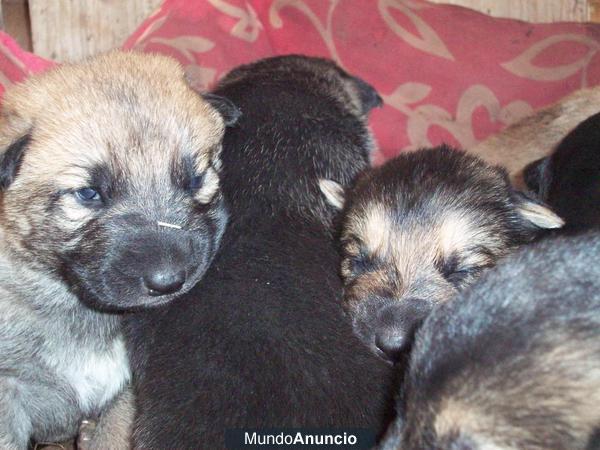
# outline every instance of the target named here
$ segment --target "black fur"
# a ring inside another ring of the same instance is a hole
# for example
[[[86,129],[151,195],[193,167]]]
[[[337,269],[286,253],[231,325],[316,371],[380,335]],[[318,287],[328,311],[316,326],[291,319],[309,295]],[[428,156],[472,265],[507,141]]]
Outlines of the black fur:
[[[586,447],[586,450],[600,450],[600,426],[599,426],[590,437],[588,444]]]
[[[18,172],[26,149],[31,139],[31,134],[25,134],[10,145],[0,156],[0,190],[6,189],[14,180]]]
[[[136,376],[137,414],[134,430],[134,448],[198,448],[214,450],[224,448],[224,430],[242,427],[367,427],[379,432],[383,426],[389,401],[390,368],[358,342],[341,307],[342,285],[337,273],[339,258],[330,229],[334,212],[323,200],[318,187],[319,178],[334,178],[346,184],[368,164],[370,137],[363,117],[347,109],[346,74],[327,60],[290,56],[268,59],[232,71],[215,92],[233,100],[243,113],[236,127],[227,131],[224,143],[222,189],[230,206],[231,220],[218,253],[204,280],[168,310],[149,313],[130,322],[129,342]]]
[[[600,112],[585,120],[572,131],[558,146],[552,155],[530,164],[525,171],[525,180],[530,189],[534,190],[541,198],[553,207],[566,223],[563,228],[564,232],[576,231],[600,226]]]
[[[590,408],[576,409],[583,395],[597,396],[600,380],[590,381],[600,366],[600,234],[588,233],[574,237],[554,237],[525,248],[488,272],[468,291],[434,310],[418,332],[399,408],[404,421],[397,421],[382,444],[380,450],[453,450],[457,448],[486,449],[485,443],[495,442],[494,448],[520,448],[569,450],[597,445],[599,423],[585,426],[592,417],[578,417],[582,410],[590,412]],[[442,434],[436,424],[450,401],[459,408],[451,417],[454,422]]]

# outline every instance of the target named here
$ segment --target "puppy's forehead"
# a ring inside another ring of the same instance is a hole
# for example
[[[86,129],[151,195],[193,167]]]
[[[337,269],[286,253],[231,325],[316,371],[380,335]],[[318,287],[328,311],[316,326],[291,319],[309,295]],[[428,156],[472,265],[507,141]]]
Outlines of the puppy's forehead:
[[[367,250],[372,253],[376,253],[383,250],[389,243],[393,229],[393,225],[384,204],[378,203],[371,203],[363,207],[351,210],[345,231],[346,237],[358,237]]]
[[[223,135],[224,125],[221,116],[198,95],[188,87],[179,64],[169,58],[123,53],[112,53],[85,64],[62,67],[27,82],[8,93],[5,104],[5,115],[31,121],[32,149],[25,155],[24,166],[46,167],[50,171],[86,169],[98,164],[121,159],[129,162],[124,167],[147,169],[168,166],[174,158],[189,156],[199,170],[205,170],[217,150]]]
[[[463,250],[471,246],[476,242],[485,237],[485,232],[474,224],[475,218],[469,216],[468,211],[457,211],[451,211],[447,212],[440,217],[437,225],[433,230],[437,235],[437,239],[442,254],[448,255],[454,252]]]
[[[368,252],[375,255],[391,254],[400,257],[407,258],[411,255],[418,257],[425,257],[429,255],[446,255],[469,248],[478,243],[488,240],[489,236],[483,228],[477,226],[475,218],[471,217],[467,210],[453,209],[444,210],[440,209],[434,212],[428,211],[423,214],[413,211],[399,212],[381,202],[374,202],[351,212],[346,229],[346,237],[357,236]]]

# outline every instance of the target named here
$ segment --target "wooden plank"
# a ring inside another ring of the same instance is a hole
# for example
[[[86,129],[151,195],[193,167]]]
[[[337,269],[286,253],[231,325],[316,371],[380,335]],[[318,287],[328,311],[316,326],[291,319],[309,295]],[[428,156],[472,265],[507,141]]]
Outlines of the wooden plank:
[[[590,11],[590,17],[591,21],[596,22],[600,22],[600,0],[588,0],[589,7]]]
[[[513,18],[533,22],[549,22],[566,21],[583,22],[591,20],[591,10],[590,3],[599,3],[594,0],[484,0],[431,0],[437,3],[445,3],[463,6],[497,17],[502,17]]]
[[[33,49],[35,53],[43,57],[60,61],[74,61],[96,53],[119,47],[144,19],[152,13],[160,4],[160,0],[29,0]]]
[[[32,51],[31,30],[29,15],[28,0],[2,0],[0,4],[1,10],[0,17],[2,17],[3,21],[2,29],[14,38],[21,47],[29,51]]]

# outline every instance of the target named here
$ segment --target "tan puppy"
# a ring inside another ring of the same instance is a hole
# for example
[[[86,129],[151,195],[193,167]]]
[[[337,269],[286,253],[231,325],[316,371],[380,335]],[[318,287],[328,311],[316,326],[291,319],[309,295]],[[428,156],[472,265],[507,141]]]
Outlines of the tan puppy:
[[[579,90],[556,103],[544,108],[516,123],[466,151],[475,155],[493,165],[499,165],[506,168],[513,184],[520,188],[525,187],[523,180],[523,170],[529,163],[549,155],[560,141],[583,120],[600,111],[600,86],[592,88]]]
[[[131,375],[120,328],[120,312],[166,303],[189,290],[203,276],[216,250],[227,219],[219,187],[219,154],[225,125],[235,120],[238,112],[227,100],[213,97],[204,100],[185,83],[183,69],[170,57],[114,52],[78,64],[66,65],[32,78],[5,94],[0,122],[0,449],[25,450],[30,440],[53,442],[74,438],[81,419],[98,416],[125,387]]]

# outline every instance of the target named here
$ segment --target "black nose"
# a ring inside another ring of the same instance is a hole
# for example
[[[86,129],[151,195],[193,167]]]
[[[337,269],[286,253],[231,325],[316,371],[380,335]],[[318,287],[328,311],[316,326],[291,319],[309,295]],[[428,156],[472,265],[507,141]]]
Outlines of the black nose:
[[[380,351],[390,360],[394,362],[398,361],[405,350],[407,346],[406,339],[406,334],[401,330],[389,327],[390,328],[380,329],[376,335],[375,344]]]
[[[387,306],[380,310],[377,317],[377,323],[375,331],[375,344],[391,361],[396,362],[409,350],[416,330],[420,325],[428,313],[429,308],[421,301],[405,300],[400,300],[399,302]]]
[[[149,272],[142,277],[145,285],[148,290],[149,295],[154,296],[166,295],[179,291],[185,282],[186,278],[186,274],[185,271],[177,269],[166,269],[157,269]]]

